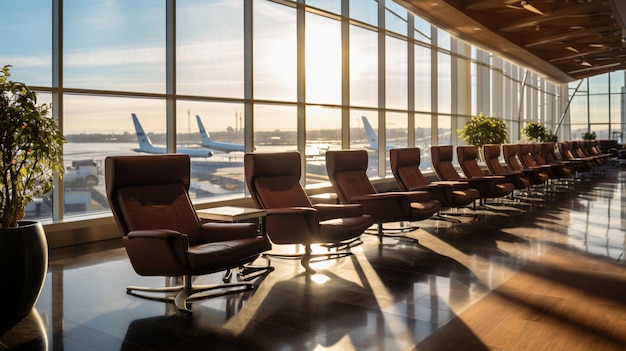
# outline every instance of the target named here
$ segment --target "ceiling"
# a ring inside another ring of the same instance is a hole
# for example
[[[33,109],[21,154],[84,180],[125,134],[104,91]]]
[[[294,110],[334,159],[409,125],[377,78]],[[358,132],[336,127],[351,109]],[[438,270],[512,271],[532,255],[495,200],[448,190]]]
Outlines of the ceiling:
[[[526,67],[549,79],[564,83],[608,72],[626,69],[626,0],[427,0],[394,0],[406,8],[460,39]]]

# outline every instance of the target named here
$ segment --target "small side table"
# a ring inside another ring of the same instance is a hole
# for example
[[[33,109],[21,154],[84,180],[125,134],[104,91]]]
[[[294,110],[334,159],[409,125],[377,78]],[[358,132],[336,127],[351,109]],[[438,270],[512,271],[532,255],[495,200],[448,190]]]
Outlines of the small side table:
[[[257,219],[260,225],[260,231],[261,235],[265,235],[265,222],[266,210],[262,209],[251,208],[231,206],[220,206],[222,207],[217,207],[198,210],[197,214],[199,218],[204,219],[223,222],[231,222],[233,223],[251,219]]]

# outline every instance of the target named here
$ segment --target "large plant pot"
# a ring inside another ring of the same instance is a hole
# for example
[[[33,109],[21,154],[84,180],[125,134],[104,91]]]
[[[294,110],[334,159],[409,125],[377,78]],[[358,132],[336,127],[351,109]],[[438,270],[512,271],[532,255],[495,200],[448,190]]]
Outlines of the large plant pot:
[[[0,232],[0,278],[3,282],[0,292],[0,300],[3,306],[0,315],[0,322],[4,325],[14,323],[22,319],[33,309],[42,289],[48,266],[48,247],[43,226],[37,221],[20,221],[18,227],[8,229]]]

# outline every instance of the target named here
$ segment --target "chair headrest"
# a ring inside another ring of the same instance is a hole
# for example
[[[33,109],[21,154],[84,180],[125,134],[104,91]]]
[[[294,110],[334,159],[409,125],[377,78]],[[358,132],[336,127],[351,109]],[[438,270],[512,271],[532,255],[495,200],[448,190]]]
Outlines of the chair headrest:
[[[329,176],[340,172],[349,171],[358,171],[367,172],[368,164],[368,156],[366,150],[341,150],[339,151],[327,151],[325,157]]]
[[[421,161],[420,159],[421,155],[420,154],[421,152],[419,148],[415,147],[416,148],[396,148],[390,150],[390,162],[392,166],[396,168],[400,167],[409,166],[415,166],[419,167]]]

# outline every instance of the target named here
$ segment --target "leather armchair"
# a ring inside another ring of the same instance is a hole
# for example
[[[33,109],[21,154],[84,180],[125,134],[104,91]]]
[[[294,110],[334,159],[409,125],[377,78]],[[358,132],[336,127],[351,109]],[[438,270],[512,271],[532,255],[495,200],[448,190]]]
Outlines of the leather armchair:
[[[480,194],[476,189],[472,189],[468,183],[456,181],[442,181],[430,182],[426,180],[419,167],[421,162],[421,152],[419,148],[395,148],[390,150],[390,162],[391,170],[398,186],[401,191],[426,191],[430,194],[432,198],[440,202],[443,208],[455,208],[467,206],[479,198]]]
[[[532,168],[524,167],[520,161],[519,155],[520,151],[520,144],[503,144],[502,147],[503,158],[510,169],[520,171],[524,173],[526,177],[530,180],[530,185],[540,185],[545,183],[548,179],[548,175],[539,168]]]
[[[480,174],[473,177],[468,176],[462,177],[456,170],[452,163],[453,159],[453,145],[438,145],[431,147],[431,155],[434,168],[440,180],[467,181],[472,188],[479,190],[481,203],[484,203],[487,198],[492,198],[504,196],[512,192],[514,186],[510,183],[507,183],[505,177],[489,176],[485,175],[479,168]],[[469,154],[464,153],[462,157],[469,157]],[[458,162],[461,163],[460,157]],[[474,158],[476,154],[474,153]]]
[[[274,270],[271,266],[250,268],[249,264],[256,260],[260,254],[272,248],[269,240],[265,237],[258,235],[256,223],[209,223],[201,224],[188,195],[190,183],[190,158],[185,154],[165,154],[145,156],[114,156],[105,158],[106,186],[107,197],[130,261],[137,274],[144,276],[182,276],[182,285],[157,288],[127,287],[127,293],[135,296],[174,304],[179,315],[191,318],[190,301],[197,299],[251,290],[256,287],[249,279]],[[225,271],[224,284],[192,285],[192,276],[215,273]],[[238,282],[230,282],[232,269],[237,269]],[[154,293],[175,294],[175,296],[155,297]]]
[[[498,144],[487,144],[483,146],[483,153],[487,167],[488,167],[490,174],[495,175],[505,176],[509,181],[515,185],[515,189],[527,189],[530,185],[530,180],[526,177],[522,171],[505,169],[500,162],[501,152],[501,146]]]
[[[284,258],[300,258],[301,264],[308,272],[313,272],[309,261],[344,257],[351,254],[350,247],[360,243],[360,235],[373,224],[372,218],[364,213],[363,208],[359,205],[321,204],[313,205],[300,184],[301,172],[301,157],[299,152],[283,152],[279,153],[247,153],[244,157],[246,183],[256,206],[267,210],[266,225],[266,232],[273,244],[300,244],[305,246],[305,253],[292,255],[271,255]],[[324,244],[336,249],[343,248],[348,250],[316,254],[312,253],[312,244]]]
[[[407,193],[400,192],[378,193],[367,176],[368,160],[367,150],[338,150],[336,151],[327,151],[325,156],[327,173],[335,191],[342,204],[362,204],[365,213],[370,215],[379,228],[377,234],[382,243],[383,236],[397,236],[390,233],[385,233],[383,223],[410,221],[418,221],[428,218],[439,211],[441,207],[440,202],[431,198],[427,191],[415,191]]]

